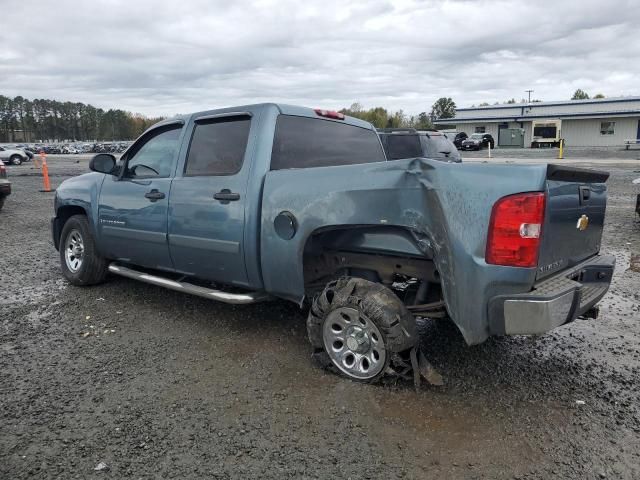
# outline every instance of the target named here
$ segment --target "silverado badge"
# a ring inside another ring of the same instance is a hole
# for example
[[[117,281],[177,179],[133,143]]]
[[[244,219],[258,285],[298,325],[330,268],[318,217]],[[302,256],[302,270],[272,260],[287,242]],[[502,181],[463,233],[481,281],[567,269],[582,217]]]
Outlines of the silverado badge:
[[[576,228],[582,231],[586,230],[589,224],[589,220],[588,216],[583,214],[578,220]]]

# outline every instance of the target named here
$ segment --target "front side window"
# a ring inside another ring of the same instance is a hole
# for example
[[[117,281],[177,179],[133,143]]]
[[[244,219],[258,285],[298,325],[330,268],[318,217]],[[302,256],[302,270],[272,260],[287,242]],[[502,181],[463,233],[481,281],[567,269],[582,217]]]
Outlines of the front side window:
[[[171,176],[173,164],[178,148],[178,143],[182,125],[173,125],[165,127],[161,127],[154,131],[150,132],[146,138],[141,139],[139,144],[134,144],[127,154],[127,164],[125,176],[132,178],[167,177]]]
[[[602,135],[613,135],[615,132],[615,122],[601,122],[600,133]]]
[[[250,124],[250,117],[246,116],[211,119],[196,122],[189,149],[185,170],[185,176],[220,175],[231,175],[236,173],[241,169],[248,141]]]
[[[285,115],[280,115],[277,121],[271,160],[271,170],[347,165],[387,161],[377,133],[373,130],[335,121],[305,117]]]

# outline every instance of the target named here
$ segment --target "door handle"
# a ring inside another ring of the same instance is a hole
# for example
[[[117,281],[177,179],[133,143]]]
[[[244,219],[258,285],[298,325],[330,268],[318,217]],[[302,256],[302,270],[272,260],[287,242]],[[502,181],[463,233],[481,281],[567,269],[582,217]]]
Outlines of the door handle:
[[[227,204],[231,201],[236,201],[240,199],[240,194],[231,192],[229,189],[223,189],[219,192],[214,194],[213,198],[220,201],[222,204]]]
[[[144,196],[152,202],[165,198],[165,194],[162,192],[160,192],[156,189],[152,189],[151,191],[147,192]]]
[[[580,204],[582,205],[586,204],[589,200],[591,195],[591,190],[589,186],[580,186],[579,188],[580,200]]]

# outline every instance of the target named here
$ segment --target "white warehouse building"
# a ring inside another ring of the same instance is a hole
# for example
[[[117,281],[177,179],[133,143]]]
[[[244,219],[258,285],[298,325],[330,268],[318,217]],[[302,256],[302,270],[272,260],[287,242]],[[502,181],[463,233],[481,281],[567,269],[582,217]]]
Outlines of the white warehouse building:
[[[629,140],[633,142],[640,141],[640,97],[619,97],[615,98],[496,105],[481,107],[462,108],[456,109],[455,118],[435,120],[435,124],[443,128],[454,128],[459,132],[464,132],[470,135],[474,133],[490,133],[494,138],[497,146],[524,147],[552,146],[558,144],[560,138],[564,139],[566,147],[623,147]]]

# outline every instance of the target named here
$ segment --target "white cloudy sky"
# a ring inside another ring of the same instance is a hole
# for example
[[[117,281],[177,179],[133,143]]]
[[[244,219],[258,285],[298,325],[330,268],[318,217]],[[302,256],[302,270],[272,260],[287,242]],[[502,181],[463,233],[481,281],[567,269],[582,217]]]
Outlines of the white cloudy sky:
[[[274,101],[337,109],[357,101],[368,107],[377,105],[414,114],[427,110],[439,96],[451,96],[459,106],[526,97],[524,89],[535,89],[533,97],[545,100],[568,99],[576,88],[609,96],[640,95],[640,6],[637,0],[369,0],[361,1],[321,0],[102,0],[80,1],[56,0],[0,0],[0,94],[85,102],[106,108],[115,107],[148,114],[168,115],[223,106],[265,101]]]

